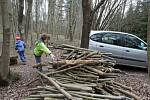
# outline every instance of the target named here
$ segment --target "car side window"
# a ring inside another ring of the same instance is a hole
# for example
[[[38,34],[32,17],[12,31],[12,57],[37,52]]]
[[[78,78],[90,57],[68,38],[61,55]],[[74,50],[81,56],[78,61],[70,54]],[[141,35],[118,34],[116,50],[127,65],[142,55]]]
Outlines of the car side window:
[[[104,43],[111,44],[115,45],[122,46],[122,42],[121,35],[118,33],[109,33],[105,34],[102,38],[102,42]]]
[[[101,42],[101,40],[102,36],[106,33],[97,33],[95,34],[91,36],[90,35],[90,39],[97,42]]]
[[[127,35],[126,37],[125,35],[124,42],[124,46],[127,47],[136,49],[145,50],[147,46],[146,45],[146,44],[139,39],[133,36],[129,35]]]

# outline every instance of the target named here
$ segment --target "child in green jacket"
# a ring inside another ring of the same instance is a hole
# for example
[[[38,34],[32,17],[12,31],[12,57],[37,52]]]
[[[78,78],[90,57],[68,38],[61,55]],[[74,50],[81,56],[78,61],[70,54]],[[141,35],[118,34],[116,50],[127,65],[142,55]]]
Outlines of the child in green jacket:
[[[55,57],[52,53],[47,47],[45,44],[48,39],[48,35],[44,34],[42,34],[40,38],[40,40],[35,43],[34,54],[37,65],[39,63],[41,63],[41,57],[43,53],[49,54],[51,57],[53,61],[55,58]],[[39,71],[42,71],[42,67],[41,66],[37,68]]]

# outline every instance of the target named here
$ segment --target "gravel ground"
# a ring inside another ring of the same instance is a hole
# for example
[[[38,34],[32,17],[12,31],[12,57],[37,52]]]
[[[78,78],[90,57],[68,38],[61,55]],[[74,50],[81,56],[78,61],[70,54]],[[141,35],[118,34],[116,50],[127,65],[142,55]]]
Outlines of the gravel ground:
[[[21,77],[22,78],[18,81],[14,83],[10,84],[10,86],[6,87],[0,87],[0,100],[21,100],[23,98],[27,97],[30,93],[29,89],[35,87],[42,84],[40,80],[34,82],[28,86],[25,85],[38,77],[35,71],[36,70],[31,67],[34,63],[34,61],[33,57],[27,57],[29,58],[27,64],[28,65],[20,65],[10,66],[12,71],[19,73],[19,74]],[[147,73],[146,71],[141,71],[141,69],[137,69],[135,70],[127,68],[128,69],[122,70],[127,74],[121,74],[119,78],[116,79],[116,81],[123,84],[133,88],[134,93],[140,97],[141,99],[142,100],[150,100],[150,83],[148,82]]]

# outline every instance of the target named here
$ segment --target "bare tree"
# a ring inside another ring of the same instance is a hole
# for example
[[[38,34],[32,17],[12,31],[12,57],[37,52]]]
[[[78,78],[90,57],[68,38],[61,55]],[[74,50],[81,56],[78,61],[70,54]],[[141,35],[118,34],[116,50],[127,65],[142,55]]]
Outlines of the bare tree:
[[[20,34],[21,38],[23,38],[22,27],[23,29],[23,16],[24,4],[24,0],[19,0],[19,4],[18,17],[18,30]]]
[[[106,0],[101,0],[92,10],[91,5],[91,0],[82,0],[83,15],[83,24],[82,31],[81,46],[80,47],[84,48],[88,48],[89,44],[89,36],[91,29],[93,18],[97,10],[102,6],[105,1]]]
[[[27,43],[28,36],[30,21],[31,23],[30,19],[31,19],[32,5],[33,0],[27,0],[28,5],[26,18],[25,27],[25,42]]]
[[[150,81],[150,44],[149,46],[150,42],[150,2],[149,4],[149,10],[148,17],[149,15],[148,20],[148,24],[147,31],[148,29],[147,34],[147,44],[148,42],[147,54],[148,68],[148,76]]]
[[[38,0],[35,0],[35,31],[37,35],[37,40],[39,38],[38,27],[39,15],[39,4]]]
[[[54,35],[52,34],[54,34],[54,30],[55,18],[54,19],[55,14],[55,10],[56,0],[48,0],[49,4],[48,5],[48,15],[47,28],[47,33]]]
[[[73,23],[72,19],[73,21],[73,1],[75,0],[70,0],[69,7],[69,30],[68,34],[69,32],[70,41],[73,41],[73,26],[72,21]]]
[[[8,0],[1,0],[0,6],[1,6],[2,17],[3,33],[3,41],[2,50],[2,54],[0,60],[0,81],[1,85],[5,85],[8,84],[7,80],[9,73],[9,69],[8,65],[9,66],[10,50],[9,45],[10,47],[10,28],[9,17],[9,13]]]

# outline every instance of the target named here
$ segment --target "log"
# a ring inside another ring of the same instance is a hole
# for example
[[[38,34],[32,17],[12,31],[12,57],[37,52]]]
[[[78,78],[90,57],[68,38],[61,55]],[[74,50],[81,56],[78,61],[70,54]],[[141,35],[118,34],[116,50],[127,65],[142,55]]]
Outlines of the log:
[[[104,86],[103,84],[103,89],[112,95],[119,96],[120,94],[115,91],[113,87],[109,87],[105,84]]]
[[[41,98],[24,98],[26,99],[21,99],[24,100],[41,100]]]
[[[117,85],[121,87],[130,91],[132,91],[132,88],[119,83],[113,81],[113,84]]]
[[[90,52],[87,51],[83,53],[76,58],[78,59],[84,56],[89,54]]]
[[[65,44],[63,44],[60,46],[69,48],[73,49],[77,49],[83,51],[87,51],[94,52],[96,51],[84,48],[77,47]],[[113,53],[108,53],[102,52],[104,53],[99,52],[99,54],[106,55],[111,55]]]
[[[76,49],[84,51],[93,51],[93,50],[82,48],[69,45],[65,44],[62,44],[61,47],[65,47],[73,49]]]
[[[79,92],[71,91],[68,93],[73,93],[85,96],[99,98],[109,99],[113,100],[111,99],[116,100],[125,100],[130,98],[123,96],[119,96],[105,95],[95,94],[89,93],[85,92],[87,93],[83,92]]]
[[[78,90],[87,91],[91,91],[89,92],[93,91],[91,87],[85,86],[81,86],[73,84],[74,85],[70,84],[61,84],[60,82],[56,81],[60,86],[71,89],[72,90]]]
[[[66,65],[62,65],[62,66],[57,68],[56,71],[63,69],[69,66],[72,66],[72,64],[64,64]]]
[[[98,79],[99,77],[95,75],[88,75],[78,74],[77,76],[81,77],[90,78]]]
[[[67,75],[71,76],[74,80],[78,80],[86,82],[93,82],[91,83],[95,82],[93,83],[97,82],[97,80],[93,80],[88,78],[82,78],[72,75],[68,73]]]
[[[42,98],[47,97],[58,98],[62,98],[66,97],[62,94],[38,94],[40,95],[36,94],[38,95],[31,95],[29,96],[33,98],[37,98],[44,97]],[[70,99],[69,98],[69,100],[70,100]]]
[[[74,50],[64,59],[68,60],[72,55],[78,51],[77,49]]]
[[[84,66],[83,64],[81,64],[71,67],[69,67],[69,68],[58,71],[46,73],[46,75],[51,75],[60,73],[70,70]]]
[[[115,89],[125,94],[130,97],[134,98],[136,100],[141,100],[141,98],[140,98],[136,95],[130,92],[117,88]]]
[[[80,58],[79,59],[79,60],[83,60],[96,54],[98,54],[98,52],[91,52],[91,53],[87,55]]]
[[[80,70],[83,70],[81,71],[94,75],[98,76],[96,75],[98,74],[94,72],[86,69],[84,68],[80,68]]]
[[[38,78],[32,80],[31,81],[24,85],[24,86],[28,86],[34,82],[40,79]]]
[[[110,95],[110,94],[100,87],[94,87],[96,95],[97,94],[106,95]]]
[[[107,73],[105,73],[101,71],[94,68],[92,68],[88,66],[84,66],[85,68],[94,72],[95,72],[100,76],[108,77],[107,76],[109,77],[112,76],[117,76],[117,74]]]
[[[123,90],[119,88],[117,88],[115,87],[114,89],[130,97],[135,99],[136,100],[141,100],[138,96],[130,92]],[[112,86],[107,86],[110,87],[112,88]]]
[[[73,93],[71,94],[74,95],[74,96],[82,98],[86,100],[99,100],[97,99],[104,100],[109,100],[107,99],[103,99],[90,97],[85,96]]]
[[[59,66],[68,64],[71,65],[83,64],[86,65],[97,65],[103,63],[111,63],[106,61],[109,61],[107,60],[64,60],[60,61],[56,61],[52,62],[52,65],[55,66]]]
[[[51,84],[55,86],[55,88],[59,90],[67,99],[71,100],[75,100],[70,94],[63,89],[51,78],[42,73],[38,71],[37,71],[40,75],[47,79]]]

